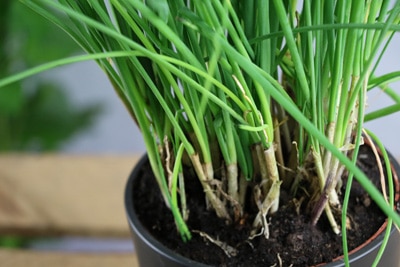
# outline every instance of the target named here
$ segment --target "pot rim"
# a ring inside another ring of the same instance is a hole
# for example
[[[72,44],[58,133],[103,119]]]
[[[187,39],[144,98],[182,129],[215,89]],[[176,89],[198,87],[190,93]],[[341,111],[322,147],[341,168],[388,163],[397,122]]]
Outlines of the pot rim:
[[[134,168],[128,179],[125,190],[125,206],[128,222],[140,239],[153,249],[162,255],[172,260],[180,262],[185,265],[190,266],[196,266],[202,267],[210,266],[199,262],[192,260],[181,255],[165,246],[153,236],[151,234],[142,224],[134,211],[133,200],[133,177],[138,176],[142,166],[148,159],[147,154],[143,155]],[[376,233],[365,242],[349,252],[349,262],[351,263],[359,259],[377,248],[381,243],[384,237],[384,232],[388,223],[386,219],[382,226],[378,229]],[[389,157],[391,160],[391,167],[393,174],[393,178],[395,182],[395,201],[398,202],[400,197],[400,183],[397,174],[398,172],[400,175],[400,166],[399,164],[390,152],[388,152]],[[322,263],[316,266],[324,266],[328,267],[339,266],[344,266],[343,255],[342,255],[334,259],[329,263]],[[396,230],[396,228],[393,224],[390,232],[391,236]]]

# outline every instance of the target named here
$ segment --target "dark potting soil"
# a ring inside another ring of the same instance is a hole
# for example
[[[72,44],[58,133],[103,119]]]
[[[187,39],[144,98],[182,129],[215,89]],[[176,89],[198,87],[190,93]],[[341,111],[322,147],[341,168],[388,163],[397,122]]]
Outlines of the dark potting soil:
[[[328,262],[342,255],[342,237],[333,233],[324,213],[316,226],[311,226],[309,215],[296,214],[294,202],[282,194],[279,211],[269,218],[269,225],[270,237],[259,236],[249,240],[251,225],[253,218],[249,216],[239,222],[228,225],[224,220],[216,218],[215,213],[206,209],[202,193],[197,193],[190,188],[186,189],[189,197],[188,202],[190,213],[188,224],[189,228],[194,230],[190,242],[184,243],[177,232],[170,210],[166,207],[158,190],[154,178],[147,175],[149,166],[143,169],[143,178],[134,190],[134,202],[139,218],[149,231],[166,246],[184,256],[212,266],[310,266]],[[358,184],[354,181],[348,213],[352,227],[348,231],[348,245],[350,250],[354,249],[374,234],[385,221],[385,216]],[[365,148],[360,152],[359,166],[365,170],[374,183],[378,185],[379,173],[373,155]],[[220,248],[196,231],[204,232],[216,240],[224,242],[238,251],[236,256],[229,256]],[[186,181],[186,185],[191,183]]]

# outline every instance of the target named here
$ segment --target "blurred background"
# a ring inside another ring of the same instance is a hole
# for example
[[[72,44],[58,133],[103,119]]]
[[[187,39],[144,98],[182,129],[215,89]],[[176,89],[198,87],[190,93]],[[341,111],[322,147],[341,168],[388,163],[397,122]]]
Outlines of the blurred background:
[[[139,153],[144,151],[137,129],[112,89],[109,82],[93,61],[59,68],[6,87],[0,91],[0,150],[27,151],[35,152],[52,151],[60,151],[68,153]],[[0,4],[0,77],[32,67],[48,61],[76,54],[82,53],[81,49],[65,34],[56,27],[15,1],[3,0]]]
[[[144,147],[137,129],[102,73],[93,61],[53,70],[0,89],[0,153],[14,152],[33,153],[105,154],[144,154]],[[18,1],[2,0],[0,4],[0,78],[50,61],[82,53],[81,49],[64,33],[41,17],[21,5]],[[114,251],[124,252],[134,250],[131,239],[104,239],[83,237],[39,238],[23,238],[15,236],[0,236],[0,247],[21,247],[42,250],[85,251],[93,252]]]
[[[114,92],[106,77],[94,62],[84,62],[55,69],[0,90],[0,151],[22,151],[35,153],[50,152],[77,154],[143,154],[145,150],[139,131]],[[32,67],[48,61],[82,53],[80,49],[60,30],[18,3],[18,1],[1,0],[0,8],[0,77]],[[377,134],[394,155],[400,155],[400,143],[397,139],[400,122],[400,113],[372,122],[365,126]],[[117,240],[117,245],[108,240],[106,246],[99,240],[92,242],[86,239],[64,239],[33,243],[36,248],[60,247],[67,250],[71,247],[82,249],[105,249],[116,248],[120,250],[131,249],[130,241]],[[377,74],[400,69],[400,39],[397,35],[382,61]],[[392,102],[381,92],[375,92],[369,95],[369,105],[367,111],[371,111]],[[24,244],[22,240],[2,238],[3,244]],[[394,83],[391,87],[400,93],[400,83]]]

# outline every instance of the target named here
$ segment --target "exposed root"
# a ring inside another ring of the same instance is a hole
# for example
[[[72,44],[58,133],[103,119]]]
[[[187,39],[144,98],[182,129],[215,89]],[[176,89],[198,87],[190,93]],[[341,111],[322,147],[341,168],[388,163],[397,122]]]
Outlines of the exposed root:
[[[261,228],[259,233],[255,232],[255,230],[252,231],[252,235],[250,236],[249,236],[248,240],[251,240],[259,236],[263,235],[264,231],[264,228]]]
[[[196,230],[193,230],[194,233],[198,233],[199,235],[217,246],[223,250],[226,255],[230,258],[231,257],[235,257],[238,253],[237,249],[231,246],[230,246],[224,242],[214,238],[210,236],[204,232]]]
[[[365,130],[364,131],[365,137],[366,137],[368,141],[372,151],[375,157],[380,176],[380,182],[383,195],[384,196],[387,203],[389,203],[387,197],[388,196],[386,186],[385,177],[383,169],[383,165],[378,152],[376,146],[369,136]]]
[[[282,264],[282,260],[279,253],[278,252],[277,256],[279,267],[280,267],[284,266]]]
[[[228,194],[223,190],[221,186],[221,182],[217,180],[213,180],[209,183],[214,186],[215,186],[218,191],[222,196],[223,197],[230,202],[233,208],[235,217],[235,220],[237,220],[242,217],[243,213],[243,208],[239,202],[239,201],[234,198]]]
[[[259,211],[253,223],[253,227],[256,229],[260,228],[262,225],[263,229],[263,232],[266,239],[270,238],[269,237],[269,230],[268,223],[266,217],[269,213],[271,209],[275,204],[277,200],[278,197],[279,199],[279,193],[281,181],[274,181],[272,184],[270,189],[267,195],[263,201],[261,201],[262,197],[261,190],[259,187],[255,187],[255,193],[254,191],[255,200],[257,204]]]

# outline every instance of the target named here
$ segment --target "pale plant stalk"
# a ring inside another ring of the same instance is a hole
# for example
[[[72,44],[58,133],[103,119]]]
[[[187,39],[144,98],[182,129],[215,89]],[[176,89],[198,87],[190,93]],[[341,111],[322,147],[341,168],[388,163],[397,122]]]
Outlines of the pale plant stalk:
[[[278,177],[281,177],[282,180],[285,176],[285,165],[282,146],[274,146],[276,158],[276,165],[278,169],[279,172]],[[283,141],[281,137],[281,132],[280,127],[278,121],[278,120],[275,116],[274,121],[274,136],[275,144],[282,144]]]
[[[180,190],[179,194],[180,196],[182,216],[184,221],[187,221],[189,218],[189,213],[190,213],[188,208],[187,203],[185,187],[185,181],[184,174],[181,172],[180,172],[178,177],[179,181],[179,186]]]
[[[264,151],[265,159],[265,163],[268,173],[268,179],[267,183],[271,183],[270,188],[267,195],[268,195],[270,190],[275,190],[278,192],[273,193],[272,203],[270,208],[270,212],[271,214],[276,213],[279,207],[280,186],[281,182],[279,178],[278,164],[277,163],[275,156],[275,151],[274,146],[272,146],[270,147]]]
[[[227,170],[228,188],[227,193],[235,202],[239,203],[239,186],[238,182],[239,180],[239,176],[238,167],[236,163],[235,164],[231,164],[227,165]],[[240,209],[240,213],[242,213],[242,209]]]
[[[319,199],[315,205],[314,209],[312,213],[312,224],[315,226],[324,210],[332,229],[334,233],[339,234],[340,232],[340,228],[338,224],[332,211],[331,205],[326,204],[330,198],[329,188],[327,183],[331,183],[332,176],[325,176],[324,170],[323,170],[321,158],[319,153],[313,152],[313,156],[316,167],[316,171],[319,183],[321,190],[321,195]],[[338,207],[335,204],[334,207]]]
[[[202,185],[205,194],[207,198],[211,204],[217,215],[221,218],[230,219],[229,214],[225,206],[220,199],[216,196],[215,191],[212,187],[211,184],[214,178],[213,175],[213,170],[212,166],[208,165],[204,166],[200,161],[199,157],[196,153],[195,155],[190,155],[191,161],[198,177]]]

